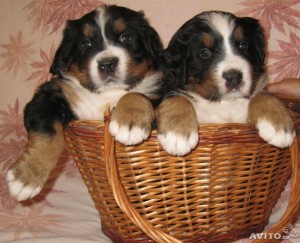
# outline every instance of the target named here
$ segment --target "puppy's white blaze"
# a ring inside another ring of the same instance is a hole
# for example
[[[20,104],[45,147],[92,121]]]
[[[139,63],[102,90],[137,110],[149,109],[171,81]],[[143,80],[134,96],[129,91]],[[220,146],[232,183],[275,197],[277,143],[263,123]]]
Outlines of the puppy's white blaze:
[[[235,98],[222,100],[219,102],[213,102],[205,99],[195,93],[189,93],[193,96],[190,100],[194,107],[196,112],[197,118],[199,124],[208,123],[247,123],[248,113],[249,100],[244,98]]]
[[[259,132],[260,137],[270,144],[280,148],[282,148],[290,146],[293,142],[295,136],[295,132],[285,132],[284,129],[277,129],[269,122],[265,119],[260,119],[256,125],[257,128]]]
[[[161,88],[160,87],[158,83],[160,79],[160,72],[157,72],[145,78],[139,83],[130,91],[135,92],[141,93],[147,95],[151,95],[156,93],[157,89]]]
[[[198,134],[196,133],[192,133],[188,138],[177,134],[173,132],[169,132],[165,134],[158,134],[158,139],[160,143],[166,152],[172,155],[177,156],[183,156],[190,152],[198,143]]]
[[[224,41],[224,46],[225,44],[226,49],[230,50],[230,47],[229,38],[234,28],[234,22],[230,17],[229,15],[225,15],[217,13],[208,13],[208,14],[203,16],[204,19],[207,19],[208,22],[207,22],[215,31],[220,33],[223,37]]]
[[[17,180],[13,174],[13,171],[9,170],[7,173],[6,177],[7,185],[8,183],[9,194],[14,198],[19,201],[27,200],[28,199],[32,198],[38,194],[42,189],[42,187],[38,186],[39,187],[25,186],[21,181]]]
[[[99,90],[104,86],[108,84],[104,81],[106,80],[101,79],[99,70],[98,65],[100,61],[106,58],[118,58],[118,62],[116,71],[114,73],[115,81],[113,82],[119,83],[123,83],[127,75],[128,58],[125,50],[119,47],[109,45],[106,49],[95,56],[93,58],[90,62],[89,65],[90,73],[93,83],[97,86]]]
[[[101,6],[96,9],[96,10],[98,13],[95,20],[98,25],[99,26],[101,30],[101,34],[103,38],[103,42],[105,48],[106,45],[107,47],[108,41],[105,34],[105,28],[107,20],[106,12],[104,7],[102,6]]]

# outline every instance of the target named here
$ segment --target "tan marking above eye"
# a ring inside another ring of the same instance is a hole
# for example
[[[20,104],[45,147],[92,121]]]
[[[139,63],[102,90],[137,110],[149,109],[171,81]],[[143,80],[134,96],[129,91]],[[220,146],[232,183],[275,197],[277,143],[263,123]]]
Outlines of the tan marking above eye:
[[[244,38],[244,32],[242,28],[241,27],[237,27],[234,31],[234,36],[237,41],[242,41]]]
[[[91,25],[86,23],[83,27],[83,32],[85,36],[90,38],[93,37],[94,33],[93,28]]]
[[[119,33],[125,32],[124,31],[126,27],[126,25],[123,19],[121,18],[117,19],[114,23],[114,30]]]
[[[89,73],[88,75],[88,70],[86,68],[81,70],[80,70],[76,64],[72,64],[70,70],[70,74],[71,76],[75,76],[83,86],[89,86],[90,82]]]
[[[208,33],[204,33],[203,35],[202,33],[202,40],[204,45],[209,48],[213,47],[214,42],[214,38],[210,35]]]

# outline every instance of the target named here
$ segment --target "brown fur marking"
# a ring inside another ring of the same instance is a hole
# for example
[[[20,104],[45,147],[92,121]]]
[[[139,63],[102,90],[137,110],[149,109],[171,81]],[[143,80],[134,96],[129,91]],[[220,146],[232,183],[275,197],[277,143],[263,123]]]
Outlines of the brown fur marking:
[[[94,31],[92,26],[88,24],[85,24],[83,27],[83,32],[86,37],[92,38],[94,34]]]
[[[79,70],[78,66],[74,64],[72,64],[70,69],[70,73],[73,77],[74,75],[84,87],[88,87],[92,85],[89,80],[90,80],[88,72],[88,70],[84,69],[83,70]]]
[[[73,107],[77,105],[79,100],[80,100],[78,96],[79,95],[75,93],[73,88],[63,81],[64,82],[60,82],[59,84],[63,90],[63,92],[67,99],[69,104],[70,104],[71,107]]]
[[[148,72],[151,67],[150,68],[149,63],[148,61],[144,59],[142,62],[138,63],[136,63],[132,60],[129,62],[128,67],[128,72],[130,75],[131,76],[135,77],[140,80],[144,78],[146,73]]]
[[[207,77],[204,79],[203,79],[201,83],[198,83],[196,79],[194,77],[190,76],[188,79],[188,84],[186,85],[186,89],[196,93],[203,97],[207,99],[214,100],[218,100],[220,97],[220,95],[218,91],[218,87],[215,83],[213,75],[212,75],[208,73]]]
[[[124,31],[126,27],[126,25],[123,19],[121,18],[120,18],[115,21],[113,26],[115,31],[118,33],[120,33],[124,32]]]
[[[238,26],[239,27],[235,28],[234,33],[235,39],[238,41],[242,41],[244,38],[244,33],[242,28]]]
[[[213,47],[214,42],[214,38],[210,35],[207,33],[203,33],[202,36],[202,40],[204,45],[209,48]]]

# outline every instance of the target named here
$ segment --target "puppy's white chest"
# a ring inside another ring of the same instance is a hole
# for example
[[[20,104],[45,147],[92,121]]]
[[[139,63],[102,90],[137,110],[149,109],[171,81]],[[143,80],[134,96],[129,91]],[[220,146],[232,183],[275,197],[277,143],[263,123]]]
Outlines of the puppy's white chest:
[[[247,123],[248,113],[249,100],[244,98],[239,98],[233,99],[223,100],[219,102],[213,102],[206,100],[201,97],[197,96],[195,99],[191,100],[196,111],[199,124],[208,123]]]
[[[108,103],[111,109],[115,107],[120,98],[128,92],[122,89],[110,90],[103,91],[99,93],[93,93],[85,89],[81,89],[76,91],[77,98],[75,102],[72,102],[71,106],[73,111],[77,116],[79,120],[103,120],[105,108]]]

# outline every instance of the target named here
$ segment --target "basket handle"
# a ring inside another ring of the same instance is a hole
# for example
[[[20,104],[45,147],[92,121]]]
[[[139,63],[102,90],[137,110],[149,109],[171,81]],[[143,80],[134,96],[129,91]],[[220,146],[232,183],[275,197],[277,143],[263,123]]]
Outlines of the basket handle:
[[[289,202],[287,208],[285,212],[279,221],[272,227],[268,230],[266,231],[267,235],[269,233],[275,234],[276,233],[282,232],[282,229],[292,222],[292,221],[294,217],[298,212],[299,207],[300,203],[300,181],[299,183],[300,178],[299,151],[298,140],[297,142],[297,137],[295,137],[294,141],[290,148],[291,157],[292,169],[292,191]],[[252,242],[257,243],[267,242],[263,239],[259,239]],[[268,240],[268,242],[276,242],[276,240]]]
[[[106,172],[108,179],[110,185],[115,199],[118,205],[121,209],[133,223],[152,239],[156,242],[161,243],[181,243],[181,241],[167,234],[158,228],[156,228],[138,213],[138,212],[131,204],[123,187],[119,176],[116,159],[115,158],[115,142],[114,138],[110,135],[109,128],[109,109],[106,109],[105,114],[105,119],[104,142],[104,157]]]
[[[123,187],[119,176],[116,159],[115,158],[115,141],[109,132],[110,110],[108,106],[105,112],[104,149],[104,157],[106,172],[114,197],[118,205],[121,209],[133,223],[152,239],[159,243],[182,243],[181,241],[167,234],[158,228],[156,228],[138,213],[138,212],[131,204]],[[279,222],[265,233],[276,233],[281,232],[286,225],[290,224],[298,210],[300,202],[300,184],[299,180],[300,178],[299,149],[297,140],[297,136],[290,148],[292,168],[292,194],[291,194],[288,206],[284,214],[281,218]],[[261,243],[266,241],[262,239],[260,240],[255,240],[254,243]]]

